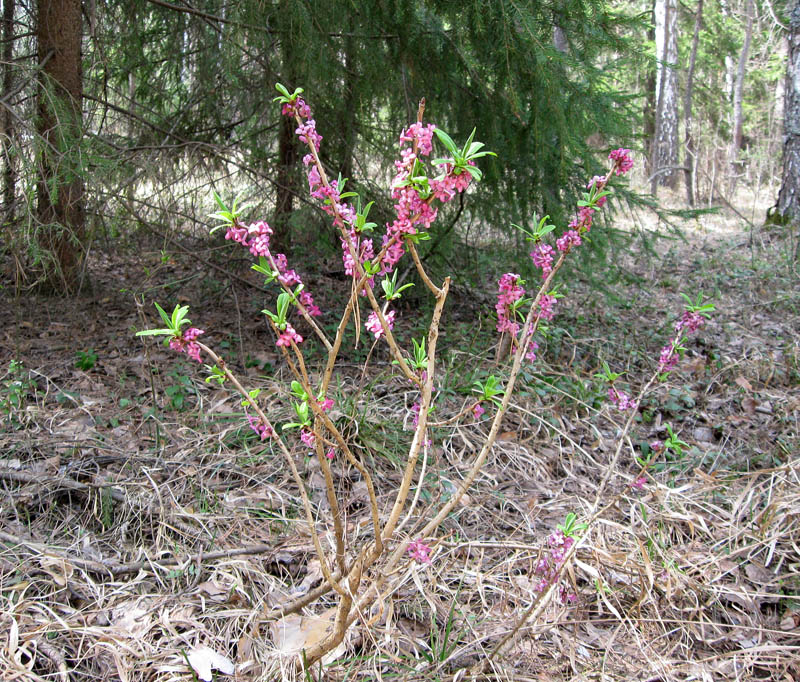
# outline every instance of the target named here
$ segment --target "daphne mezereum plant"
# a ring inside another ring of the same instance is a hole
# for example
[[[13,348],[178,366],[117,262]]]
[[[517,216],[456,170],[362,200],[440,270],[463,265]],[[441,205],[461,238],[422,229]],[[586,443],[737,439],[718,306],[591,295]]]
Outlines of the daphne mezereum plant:
[[[308,104],[300,97],[301,89],[290,92],[279,83],[277,99],[284,115],[296,121],[296,134],[308,151],[304,158],[310,194],[331,218],[340,238],[344,272],[352,279],[351,291],[332,339],[315,320],[323,313],[285,255],[271,251],[272,228],[264,221],[244,223],[235,204],[230,208],[215,194],[220,210],[214,216],[226,230],[225,238],[240,244],[259,260],[252,267],[280,288],[272,308],[264,310],[282,355],[294,378],[284,395],[295,411],[292,420],[278,428],[258,403],[258,389],[247,390],[214,350],[198,340],[204,332],[190,324],[187,306],[177,306],[170,315],[156,304],[165,327],[138,332],[138,335],[164,335],[170,347],[200,362],[204,354],[211,362],[207,381],[230,382],[242,396],[249,425],[262,440],[272,439],[291,471],[324,577],[323,585],[269,614],[278,618],[301,609],[327,593],[335,592],[338,600],[335,617],[324,638],[307,642],[301,661],[310,666],[338,645],[357,618],[366,623],[373,604],[380,608],[393,589],[393,577],[400,562],[429,563],[435,559],[436,532],[473,483],[492,449],[523,363],[535,362],[540,322],[553,319],[559,295],[553,286],[555,275],[591,229],[593,216],[606,204],[611,177],[628,172],[633,165],[628,149],[611,151],[607,175],[592,178],[574,219],[553,246],[547,240],[555,228],[543,218],[527,235],[533,246],[530,256],[543,278],[534,297],[525,299],[524,281],[517,275],[509,272],[500,277],[496,329],[509,340],[513,356],[504,376],[476,383],[475,398],[453,420],[478,419],[491,410],[489,434],[456,491],[431,517],[411,522],[424,485],[441,316],[451,281],[447,277],[440,285],[430,279],[419,257],[417,245],[427,237],[441,207],[483,177],[475,162],[490,153],[471,135],[461,148],[437,126],[423,123],[424,101],[420,104],[417,120],[400,134],[400,155],[391,189],[396,214],[377,245],[372,235],[377,225],[368,219],[372,202],[364,204],[355,192],[346,191],[344,178],[331,179],[319,159],[321,138]],[[328,415],[335,402],[327,396],[350,319],[359,338],[363,307],[369,311],[363,323],[366,332],[387,345],[393,365],[418,394],[413,410],[414,432],[404,458],[404,470],[390,508],[380,508],[370,470],[352,450],[350,438]],[[537,569],[537,597],[526,618],[556,589],[566,603],[576,598],[560,581],[565,566],[579,545],[586,526],[572,515],[550,537]],[[398,285],[396,265],[408,255],[434,302],[426,336],[403,343],[393,333],[398,310],[393,306],[408,285]],[[330,463],[341,456],[360,473],[368,490],[370,517],[368,537],[346,532]],[[640,398],[658,376],[673,369],[686,334],[696,331],[711,308],[699,298],[679,321],[675,336],[661,354],[658,371],[641,391]],[[292,451],[300,443],[315,454],[324,475],[329,514],[316,514]],[[632,425],[637,403],[616,385],[619,376],[606,365],[602,379],[609,382],[609,398],[620,410],[630,413],[624,432]],[[309,372],[303,350],[308,341],[297,331],[299,317],[328,353],[317,373]],[[638,490],[646,483],[647,460],[629,487]],[[320,535],[331,532],[334,548],[327,550]],[[443,156],[430,160],[436,140],[443,148]],[[610,467],[600,487],[605,487],[612,472]]]

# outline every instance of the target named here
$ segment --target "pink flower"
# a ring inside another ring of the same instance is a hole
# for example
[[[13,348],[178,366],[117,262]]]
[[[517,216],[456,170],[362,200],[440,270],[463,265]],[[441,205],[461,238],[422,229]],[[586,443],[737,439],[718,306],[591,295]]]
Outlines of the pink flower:
[[[315,305],[312,295],[308,291],[304,290],[299,293],[298,299],[310,316],[321,316],[321,311],[319,307]]]
[[[415,560],[417,563],[430,564],[431,562],[430,556],[431,548],[420,540],[415,540],[408,544],[407,550],[411,559]]]
[[[333,399],[326,398],[319,403],[320,407],[323,411],[327,411],[333,407],[334,403]]]
[[[335,456],[335,452],[334,448],[330,448],[325,454],[325,457],[330,460],[333,460]]]
[[[657,439],[652,441],[649,445],[650,449],[654,452],[659,452],[663,449],[664,445],[664,444],[661,440],[657,440]]]
[[[630,155],[631,153],[629,149],[620,148],[613,151],[609,154],[609,160],[614,162],[613,172],[617,175],[623,175],[632,169],[633,165],[633,161]]]
[[[677,365],[678,361],[678,356],[673,346],[672,341],[662,348],[659,360],[659,373],[671,372]]]
[[[480,402],[476,402],[472,409],[475,421],[478,421],[485,412],[485,410],[482,406]]]
[[[201,363],[200,354],[201,350],[199,345],[195,341],[200,335],[204,334],[204,331],[193,327],[190,327],[183,332],[181,336],[173,337],[169,342],[170,348],[179,352],[185,352],[191,358]]]
[[[543,294],[540,299],[539,303],[540,311],[539,315],[543,319],[549,321],[553,319],[554,315],[553,305],[555,304],[556,300],[554,296]]]
[[[579,234],[576,230],[568,230],[564,235],[557,240],[556,244],[559,251],[566,252],[570,250],[574,246],[581,246],[581,238]]]
[[[529,362],[534,362],[537,357],[535,352],[540,347],[536,341],[531,341],[528,347],[525,357]]]
[[[641,476],[630,483],[631,488],[637,491],[643,491],[646,483],[647,483],[647,479],[645,476]]]
[[[380,320],[376,312],[372,310],[365,324],[366,329],[371,333],[374,334],[376,340],[380,338],[384,333],[383,327],[381,325]],[[393,310],[385,314],[384,317],[389,330],[393,330],[394,319],[396,312]]]
[[[580,234],[590,231],[592,224],[593,216],[595,209],[587,206],[583,206],[578,211],[577,217],[570,222],[568,227],[575,230]]]
[[[679,333],[684,330],[687,334],[691,334],[697,331],[705,322],[703,316],[696,312],[686,310],[683,314],[680,320],[675,325],[675,331]]]
[[[432,139],[435,126],[431,124],[424,125],[420,122],[416,122],[401,132],[400,139],[401,144],[407,142],[416,143],[417,153],[423,156],[428,156],[432,151]]]
[[[278,346],[290,347],[293,340],[297,345],[303,341],[303,337],[295,331],[291,324],[286,323],[286,329],[280,334],[276,344]]]
[[[307,429],[302,429],[300,435],[300,440],[308,447],[313,448],[315,441],[315,436],[313,432]]]
[[[547,244],[539,243],[534,248],[530,255],[533,261],[533,265],[542,269],[542,275],[543,279],[547,277],[552,270],[553,256],[553,247]]]
[[[630,409],[636,409],[637,405],[636,401],[632,400],[626,393],[618,390],[613,386],[610,386],[608,392],[609,400],[621,411],[626,411]]]
[[[496,328],[499,333],[508,332],[512,335],[515,335],[519,329],[519,324],[516,320],[513,305],[523,297],[525,293],[525,289],[519,284],[520,280],[519,274],[511,273],[504,273],[498,282],[499,286],[498,300],[495,307],[498,318]]]
[[[267,438],[275,435],[273,429],[262,421],[260,417],[256,417],[251,415],[247,416],[250,428],[257,433],[262,441]]]
[[[414,415],[412,422],[415,429],[418,425],[421,406],[419,400],[412,405],[411,410]]]

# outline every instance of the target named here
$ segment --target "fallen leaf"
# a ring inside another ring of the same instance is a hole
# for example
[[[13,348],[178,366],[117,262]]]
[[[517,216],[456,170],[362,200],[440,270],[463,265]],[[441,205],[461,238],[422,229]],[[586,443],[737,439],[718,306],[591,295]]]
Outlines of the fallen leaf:
[[[747,396],[742,399],[742,408],[747,414],[752,416],[754,414],[759,403],[756,400],[749,396]]]
[[[187,654],[188,662],[197,674],[199,678],[205,682],[211,682],[213,677],[212,669],[218,670],[224,674],[230,675],[234,674],[235,670],[234,664],[225,656],[206,646],[202,646],[191,650]]]
[[[322,641],[333,630],[336,607],[331,607],[318,616],[307,616],[301,617],[296,614],[292,614],[272,623],[270,627],[273,644],[282,656],[292,656],[310,648]],[[329,663],[342,655],[346,649],[345,639],[336,648],[326,654],[323,658],[323,663]]]
[[[753,390],[752,386],[748,380],[742,376],[740,376],[735,379],[735,383],[742,388],[748,392],[752,392]]]

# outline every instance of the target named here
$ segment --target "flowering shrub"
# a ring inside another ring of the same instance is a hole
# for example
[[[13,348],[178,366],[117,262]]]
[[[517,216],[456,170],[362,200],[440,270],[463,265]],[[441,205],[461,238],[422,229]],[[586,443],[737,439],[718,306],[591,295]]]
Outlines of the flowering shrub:
[[[430,541],[477,477],[492,448],[509,405],[523,359],[534,363],[538,344],[533,338],[542,321],[553,320],[560,295],[551,284],[568,255],[581,246],[596,213],[607,204],[609,179],[631,170],[630,151],[621,148],[610,153],[608,173],[591,179],[573,220],[552,246],[546,241],[555,228],[544,217],[528,235],[533,266],[541,271],[541,284],[532,298],[526,298],[523,278],[512,272],[501,275],[496,309],[498,333],[508,337],[513,354],[503,382],[493,376],[474,385],[478,396],[456,418],[482,419],[490,405],[493,411],[486,440],[456,491],[431,517],[416,524],[413,540],[403,529],[412,516],[425,480],[425,457],[418,476],[416,463],[429,446],[429,415],[433,406],[439,324],[451,280],[435,284],[423,268],[416,246],[435,222],[440,205],[451,201],[483,176],[475,161],[488,154],[471,134],[462,148],[437,126],[423,123],[424,103],[420,107],[417,121],[401,132],[391,191],[395,212],[377,247],[372,234],[377,225],[367,220],[372,202],[363,205],[357,194],[346,190],[346,178],[330,179],[318,156],[322,140],[309,106],[299,94],[277,85],[283,115],[294,119],[297,137],[308,149],[303,159],[310,193],[338,230],[345,273],[352,279],[352,288],[333,339],[314,321],[322,312],[285,255],[273,252],[270,242],[273,231],[265,221],[242,223],[235,202],[230,209],[215,195],[220,210],[214,215],[225,229],[225,238],[246,248],[259,262],[252,267],[280,289],[273,309],[263,310],[275,334],[275,343],[295,378],[285,396],[294,409],[294,420],[277,429],[258,403],[258,389],[248,392],[213,349],[197,340],[203,331],[189,326],[188,307],[177,307],[171,316],[157,306],[166,327],[144,331],[139,335],[164,335],[172,348],[200,361],[201,353],[210,359],[211,379],[231,383],[244,399],[248,424],[261,440],[270,439],[287,463],[298,490],[325,581],[323,587],[283,608],[284,615],[298,610],[329,590],[338,593],[337,614],[328,635],[306,649],[304,660],[311,665],[340,643],[348,627],[374,604],[381,604],[380,595],[400,561],[413,561],[419,571],[433,561]],[[381,517],[372,476],[339,426],[328,416],[334,402],[327,395],[349,320],[359,318],[362,305],[370,310],[363,325],[376,342],[386,343],[394,365],[417,394],[412,410],[414,430],[405,459],[405,467],[389,513]],[[420,278],[435,300],[427,335],[406,350],[393,335],[398,311],[389,307],[409,284],[398,287],[396,265],[408,253]],[[371,542],[349,545],[330,462],[339,455],[360,473],[368,492],[372,531]],[[562,571],[579,545],[587,524],[577,524],[573,513],[549,538],[536,570],[539,601],[556,589],[566,603],[576,596],[560,583]],[[326,519],[318,518],[292,454],[293,444],[315,453],[324,477],[330,514]],[[675,336],[662,352],[657,371],[662,374],[675,366],[684,338],[697,330],[710,309],[699,297],[675,327]],[[318,374],[308,370],[302,348],[308,341],[296,329],[299,316],[328,352]],[[631,427],[638,403],[614,384],[621,377],[605,364],[601,379],[609,382],[609,401],[629,415],[625,430]],[[332,531],[334,549],[327,552],[321,539],[320,526]],[[444,156],[429,161],[436,141],[444,148]],[[643,472],[626,489],[643,489]],[[416,494],[408,500],[416,478]],[[376,287],[380,277],[383,296]],[[296,430],[297,440],[287,435]]]

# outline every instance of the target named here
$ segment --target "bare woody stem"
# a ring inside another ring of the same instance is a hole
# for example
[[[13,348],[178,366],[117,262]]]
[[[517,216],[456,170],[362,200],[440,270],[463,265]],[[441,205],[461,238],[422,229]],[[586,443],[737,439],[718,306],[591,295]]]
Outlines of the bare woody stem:
[[[213,350],[204,344],[196,342],[199,346],[225,374],[226,378],[231,381],[243,398],[249,402],[258,415],[264,425],[275,434],[279,449],[290,468],[294,480],[299,489],[311,537],[321,565],[321,569],[326,580],[336,592],[343,596],[347,595],[346,591],[332,575],[316,529],[312,507],[305,488],[305,484],[286,445],[277,435],[269,419],[256,402],[252,400],[248,392],[229,369],[223,359],[216,354]]]

